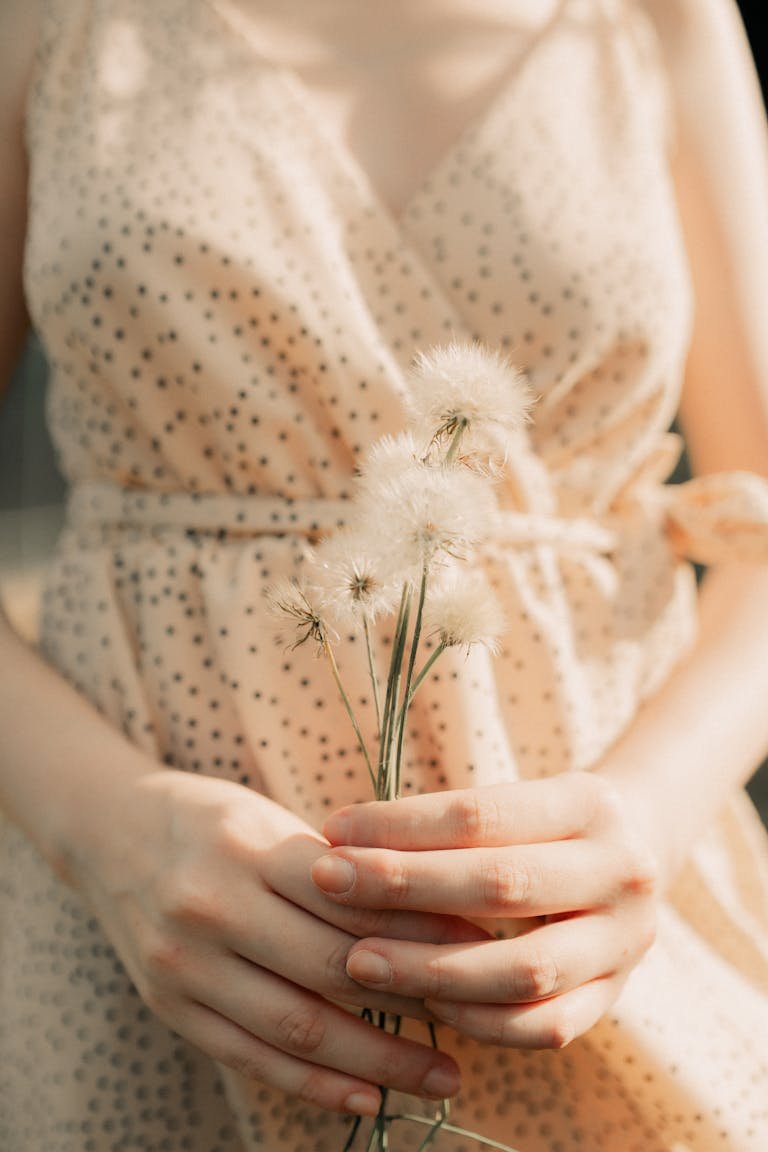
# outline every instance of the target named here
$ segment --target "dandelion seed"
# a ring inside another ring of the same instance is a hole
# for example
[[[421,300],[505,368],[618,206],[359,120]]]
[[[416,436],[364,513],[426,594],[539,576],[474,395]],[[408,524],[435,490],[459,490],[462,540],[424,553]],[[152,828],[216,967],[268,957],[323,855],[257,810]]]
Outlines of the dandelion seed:
[[[529,384],[520,370],[498,351],[486,349],[478,342],[464,343],[454,341],[418,355],[409,376],[411,387],[407,402],[410,423],[414,429],[428,429],[433,442],[451,441],[460,432],[462,452],[505,454],[508,436],[522,429],[529,420],[533,397]]]

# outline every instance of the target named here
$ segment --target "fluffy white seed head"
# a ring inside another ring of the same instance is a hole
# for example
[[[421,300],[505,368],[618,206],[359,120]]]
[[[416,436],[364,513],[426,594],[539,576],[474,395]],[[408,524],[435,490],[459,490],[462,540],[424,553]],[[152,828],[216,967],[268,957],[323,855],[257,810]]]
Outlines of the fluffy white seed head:
[[[294,579],[281,578],[268,587],[265,591],[267,610],[273,624],[276,642],[285,647],[296,647],[308,640],[313,640],[321,649],[327,640],[328,634],[327,626],[316,603],[309,590]]]
[[[533,397],[529,384],[522,372],[497,350],[489,349],[478,342],[450,342],[418,355],[410,372],[407,405],[410,424],[417,436],[426,436],[428,441],[449,442],[461,430],[461,451],[504,457],[510,435],[522,429],[529,420]]]
[[[342,530],[319,545],[312,558],[311,569],[312,586],[324,612],[339,624],[358,625],[364,618],[373,623],[379,616],[391,613],[399,602],[401,587],[392,579],[391,565],[382,566],[380,542],[372,546],[370,533],[358,524],[355,528]]]
[[[451,647],[469,647],[476,644],[482,644],[492,652],[498,651],[499,638],[505,627],[504,615],[497,599],[484,577],[475,572],[452,573],[430,592],[425,609],[425,624],[428,632],[436,636],[443,645]]]
[[[444,555],[464,557],[490,534],[497,505],[489,483],[467,469],[434,466],[413,460],[399,475],[377,480],[372,476],[359,507],[359,522],[364,528],[371,553],[379,557],[379,570],[415,579],[424,567]]]

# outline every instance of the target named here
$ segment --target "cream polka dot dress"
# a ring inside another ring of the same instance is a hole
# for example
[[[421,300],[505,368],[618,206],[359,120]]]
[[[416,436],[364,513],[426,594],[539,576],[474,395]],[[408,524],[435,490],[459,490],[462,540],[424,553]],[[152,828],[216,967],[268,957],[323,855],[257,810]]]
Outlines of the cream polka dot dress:
[[[352,157],[325,135],[298,80],[261,57],[232,10],[193,0],[48,0],[28,117],[31,192],[26,281],[31,311],[50,358],[49,423],[71,491],[68,521],[46,582],[41,645],[47,658],[137,744],[168,764],[257,787],[317,826],[336,805],[370,798],[367,775],[325,669],[307,650],[279,651],[264,626],[264,584],[299,567],[306,539],[334,530],[360,453],[379,436],[402,428],[406,371],[416,353],[452,338],[481,340],[508,353],[528,374],[539,399],[529,434],[512,455],[499,494],[517,528],[483,555],[511,623],[501,653],[439,663],[415,710],[404,789],[415,792],[589,768],[631,720],[641,700],[661,685],[695,634],[695,580],[689,558],[714,561],[726,548],[768,558],[766,486],[745,474],[663,490],[679,446],[670,434],[690,325],[689,279],[666,165],[669,119],[652,26],[634,0],[565,0],[531,40],[501,92],[446,153],[398,215],[382,205]],[[560,1053],[498,1050],[439,1033],[465,1071],[455,1122],[528,1152],[764,1152],[768,1145],[768,851],[762,826],[741,791],[695,849],[662,916],[659,940],[631,978],[612,1015]],[[350,1123],[226,1072],[167,1029],[145,1008],[88,909],[59,883],[20,834],[5,828],[0,845],[0,1144],[5,1152],[341,1152]],[[476,1152],[475,1141],[443,1132],[435,1152]],[[417,1148],[425,1130],[401,1125],[392,1152]],[[357,646],[346,641],[341,666],[355,669]]]

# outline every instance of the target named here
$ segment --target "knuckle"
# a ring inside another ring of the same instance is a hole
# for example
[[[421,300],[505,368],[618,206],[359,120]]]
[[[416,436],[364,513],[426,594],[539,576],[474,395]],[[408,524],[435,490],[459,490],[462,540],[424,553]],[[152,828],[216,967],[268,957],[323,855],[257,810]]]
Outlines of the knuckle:
[[[276,1026],[277,1042],[284,1051],[300,1056],[311,1056],[318,1051],[324,1040],[326,1030],[322,1012],[318,1007],[302,1006],[286,1013],[278,1019]]]
[[[202,885],[197,883],[191,878],[181,878],[175,877],[166,881],[160,893],[160,900],[162,911],[166,919],[172,923],[195,926],[208,926],[218,923],[222,917],[218,903]]]
[[[451,818],[455,840],[462,844],[481,844],[495,838],[498,832],[500,821],[498,805],[490,795],[486,796],[475,790],[468,790],[458,797],[452,807]]]
[[[567,1046],[575,1037],[575,1030],[567,1012],[561,1007],[552,1017],[542,1035],[541,1048],[559,1050]]]
[[[182,945],[178,941],[162,936],[158,936],[147,946],[144,956],[144,962],[146,970],[154,979],[171,977],[180,974],[184,967],[185,951]]]
[[[559,970],[553,958],[549,955],[537,952],[530,952],[515,964],[510,974],[510,987],[513,999],[524,1002],[547,999],[558,990],[560,979]]]
[[[387,900],[393,907],[397,907],[406,902],[410,888],[410,880],[407,868],[399,853],[394,853],[384,857],[380,865],[376,867],[377,878],[381,883],[386,894]]]
[[[424,970],[425,990],[424,995],[439,1000],[451,995],[451,982],[445,968],[444,962],[437,958],[427,961]]]
[[[483,904],[492,912],[502,912],[510,908],[519,908],[529,901],[535,889],[535,883],[532,870],[528,864],[521,861],[510,863],[499,860],[493,860],[485,865],[481,873],[481,896]]]
[[[255,1053],[239,1051],[230,1054],[225,1053],[218,1057],[222,1062],[248,1080],[261,1081],[267,1081],[267,1070],[264,1060]]]
[[[356,987],[355,983],[351,981],[346,972],[346,962],[350,947],[350,940],[345,938],[324,957],[324,978],[325,992],[332,994],[337,993],[348,993],[351,987]]]
[[[622,891],[629,895],[652,896],[657,892],[659,882],[658,869],[652,854],[644,845],[635,843],[625,847],[621,873],[621,883]]]

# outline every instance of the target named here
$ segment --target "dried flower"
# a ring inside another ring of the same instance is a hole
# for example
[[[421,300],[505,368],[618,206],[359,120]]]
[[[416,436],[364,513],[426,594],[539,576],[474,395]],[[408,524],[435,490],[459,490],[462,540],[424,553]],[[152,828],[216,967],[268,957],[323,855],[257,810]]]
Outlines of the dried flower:
[[[311,639],[323,650],[328,638],[328,629],[317,607],[311,601],[308,593],[295,579],[285,578],[276,582],[265,592],[268,609],[275,622],[277,640],[293,649]],[[285,634],[285,627],[290,627],[292,634],[289,639]]]
[[[460,558],[465,557],[489,533],[497,503],[488,484],[469,470],[435,466],[413,461],[398,475],[378,481],[371,476],[360,509],[360,522],[365,525],[369,551],[378,557],[382,572],[391,572],[391,578],[414,579],[442,553]]]
[[[423,453],[418,450],[415,438],[411,432],[404,432],[396,436],[385,435],[373,444],[368,450],[365,458],[361,465],[357,481],[358,491],[362,498],[373,488],[377,492],[383,484],[391,480],[397,480],[403,471],[423,462]]]
[[[359,624],[364,617],[372,624],[379,616],[391,613],[399,602],[401,587],[391,577],[391,564],[384,573],[375,551],[371,549],[368,535],[351,529],[341,531],[319,545],[312,558],[313,587],[324,610],[340,624]]]
[[[464,343],[454,341],[418,355],[409,375],[410,388],[407,403],[411,426],[430,429],[433,441],[451,441],[459,432],[462,451],[505,455],[509,435],[520,430],[529,419],[533,397],[528,382],[522,373],[500,353],[485,348],[477,342]]]
[[[425,612],[425,628],[427,632],[438,636],[441,647],[468,647],[480,643],[492,652],[497,652],[499,638],[504,629],[504,619],[500,605],[486,579],[478,572],[461,576],[453,571],[429,596]]]

